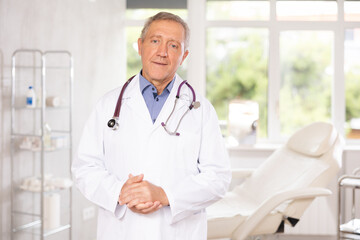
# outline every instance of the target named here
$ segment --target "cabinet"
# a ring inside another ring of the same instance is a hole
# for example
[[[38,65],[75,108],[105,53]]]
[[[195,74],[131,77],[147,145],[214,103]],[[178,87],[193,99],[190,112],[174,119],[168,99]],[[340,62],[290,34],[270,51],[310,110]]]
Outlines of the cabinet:
[[[73,78],[73,62],[71,54],[66,51],[43,51],[32,49],[22,49],[14,52],[12,58],[11,134],[11,213],[12,239],[62,239],[71,239],[72,186],[71,175],[72,149],[72,100]],[[31,85],[36,94],[33,106],[27,105],[26,96]]]
[[[352,175],[345,175],[340,178],[338,184],[339,184],[338,201],[338,239],[360,239],[360,218],[357,218],[358,213],[360,204],[359,205],[359,201],[356,201],[357,196],[357,192],[360,188],[360,175],[358,175],[360,172],[360,168],[355,169]],[[351,209],[342,209],[344,200],[346,200],[346,197],[350,197],[348,199],[349,201],[344,205],[349,205]],[[348,190],[348,192],[344,191]]]

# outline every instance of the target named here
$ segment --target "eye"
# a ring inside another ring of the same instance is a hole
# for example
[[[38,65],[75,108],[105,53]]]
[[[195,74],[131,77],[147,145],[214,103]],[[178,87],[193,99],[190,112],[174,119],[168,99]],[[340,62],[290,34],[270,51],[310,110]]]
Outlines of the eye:
[[[151,39],[151,43],[158,43],[160,41],[156,39],[153,39],[152,41]]]
[[[170,44],[170,47],[174,49],[177,49],[178,47],[178,45],[176,44]]]

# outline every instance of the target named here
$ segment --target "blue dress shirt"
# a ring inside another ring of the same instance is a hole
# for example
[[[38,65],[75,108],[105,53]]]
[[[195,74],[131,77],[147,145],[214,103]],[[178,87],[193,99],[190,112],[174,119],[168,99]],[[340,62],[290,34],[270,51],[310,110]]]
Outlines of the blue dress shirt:
[[[160,95],[157,94],[157,90],[155,86],[142,76],[142,72],[140,72],[140,90],[143,96],[152,119],[152,120],[154,124],[167,98],[168,97],[173,86],[175,77],[174,78],[166,87]]]

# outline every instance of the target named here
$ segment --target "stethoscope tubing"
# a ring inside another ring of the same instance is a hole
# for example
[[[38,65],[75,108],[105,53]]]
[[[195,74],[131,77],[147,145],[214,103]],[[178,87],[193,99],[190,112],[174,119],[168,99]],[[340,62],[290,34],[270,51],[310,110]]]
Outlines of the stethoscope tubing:
[[[177,132],[177,131],[183,118],[191,109],[195,107],[196,108],[200,106],[200,102],[196,102],[196,95],[194,90],[190,84],[185,80],[181,82],[178,88],[174,106],[170,114],[165,123],[163,121],[161,124],[165,130],[169,135],[174,135],[178,136],[181,134]],[[172,115],[173,114],[177,104],[177,102],[180,97],[180,93],[181,89],[184,84],[186,84],[192,92],[193,98],[191,103],[186,111],[181,117],[175,129],[173,132],[167,129],[167,124]],[[113,117],[108,121],[108,127],[112,129],[113,130],[117,130],[118,128],[118,121],[120,113],[122,103],[123,95],[125,91],[125,90],[135,76],[135,75],[130,78],[127,81],[123,86],[120,92],[115,109]]]
[[[180,94],[180,91],[183,84],[185,84],[189,87],[191,91],[193,96],[193,100],[192,103],[196,102],[196,95],[194,90],[191,85],[186,81],[188,80],[185,80],[179,85],[176,97],[179,98]]]
[[[119,117],[122,101],[124,92],[125,92],[125,90],[131,81],[135,76],[135,75],[133,76],[127,80],[127,81],[122,88],[118,99],[117,102],[114,113],[113,118],[116,119],[114,118],[118,119]]]

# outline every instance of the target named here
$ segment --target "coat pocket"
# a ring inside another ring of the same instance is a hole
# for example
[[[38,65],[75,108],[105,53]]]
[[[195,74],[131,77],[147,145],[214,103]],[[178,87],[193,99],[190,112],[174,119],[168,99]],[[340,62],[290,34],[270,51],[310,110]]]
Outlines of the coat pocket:
[[[177,145],[176,154],[176,161],[175,165],[177,170],[185,174],[186,175],[192,174],[193,175],[198,173],[199,171],[197,165],[198,167],[198,161],[200,149],[200,135],[189,132],[185,132],[183,131],[179,137],[179,140]]]

